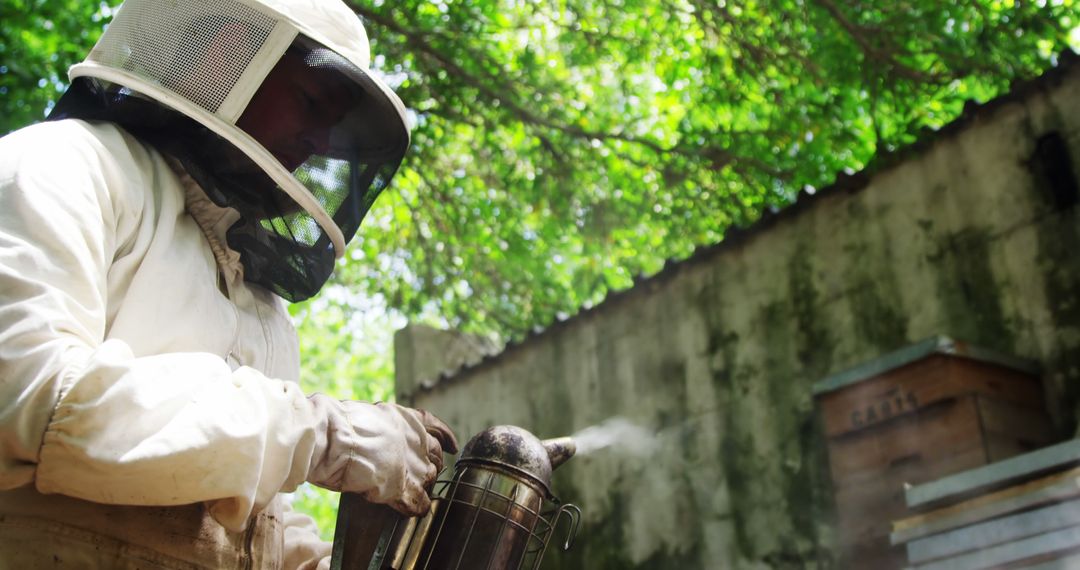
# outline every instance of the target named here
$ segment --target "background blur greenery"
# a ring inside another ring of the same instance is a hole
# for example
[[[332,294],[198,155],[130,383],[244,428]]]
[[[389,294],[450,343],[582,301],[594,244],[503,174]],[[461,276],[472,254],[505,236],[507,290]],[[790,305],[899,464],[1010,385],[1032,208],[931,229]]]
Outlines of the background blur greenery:
[[[792,203],[799,193],[828,185],[838,172],[862,169],[878,157],[956,118],[967,100],[982,101],[1006,91],[1011,82],[1039,74],[1078,38],[1079,10],[1074,0],[849,0],[369,0],[349,2],[367,21],[376,67],[397,89],[408,106],[414,128],[412,149],[391,190],[381,197],[328,289],[314,301],[292,307],[304,352],[304,387],[344,397],[387,400],[392,394],[391,330],[408,318],[509,339],[577,312],[702,245],[720,241],[728,227],[750,223],[766,210]],[[40,120],[65,86],[64,70],[83,56],[112,15],[115,2],[0,0],[0,133]],[[305,487],[298,492],[299,507],[315,515],[329,537],[336,498]]]

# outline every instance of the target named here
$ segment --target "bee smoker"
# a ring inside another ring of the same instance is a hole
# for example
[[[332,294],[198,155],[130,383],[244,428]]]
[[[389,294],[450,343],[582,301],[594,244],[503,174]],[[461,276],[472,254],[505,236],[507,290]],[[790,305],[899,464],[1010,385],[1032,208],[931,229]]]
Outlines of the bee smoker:
[[[433,489],[431,509],[426,516],[406,519],[388,507],[368,503],[356,495],[343,493],[340,502],[331,563],[331,570],[500,570],[537,569],[558,522],[565,514],[569,524],[564,550],[571,547],[580,519],[580,508],[570,504],[561,504],[550,491],[551,471],[575,454],[576,444],[568,437],[542,441],[526,430],[513,426],[495,426],[480,432],[465,445],[450,477],[440,476]]]

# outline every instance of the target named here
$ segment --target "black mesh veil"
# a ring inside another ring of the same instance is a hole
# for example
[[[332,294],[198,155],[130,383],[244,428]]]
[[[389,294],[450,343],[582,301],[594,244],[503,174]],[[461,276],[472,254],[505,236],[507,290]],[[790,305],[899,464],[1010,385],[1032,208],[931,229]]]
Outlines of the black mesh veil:
[[[227,244],[240,253],[246,281],[257,284],[292,302],[304,300],[318,292],[332,273],[337,255],[330,236],[309,211],[297,204],[245,150],[189,116],[130,88],[97,78],[77,77],[47,119],[73,118],[112,121],[165,154],[175,157],[215,204],[236,209],[242,217],[227,231]],[[366,73],[330,50],[304,46],[299,42],[288,50],[313,69],[334,71],[354,87],[355,103],[326,129],[318,145],[299,146],[298,166],[282,162],[339,228],[346,243],[354,236],[361,222],[398,167],[409,143],[400,112]]]

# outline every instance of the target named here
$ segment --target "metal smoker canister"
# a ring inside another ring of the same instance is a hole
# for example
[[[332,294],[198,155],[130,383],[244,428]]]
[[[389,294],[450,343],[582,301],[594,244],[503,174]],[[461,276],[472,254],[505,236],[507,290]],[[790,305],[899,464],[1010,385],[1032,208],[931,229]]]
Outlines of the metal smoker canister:
[[[499,570],[537,569],[558,521],[565,515],[570,524],[563,548],[570,549],[580,518],[580,510],[574,505],[560,503],[550,492],[551,471],[575,454],[576,447],[571,437],[542,441],[526,430],[513,426],[495,426],[477,434],[465,446],[449,479],[441,478],[435,485],[431,510],[423,518],[403,519],[385,507],[371,505],[352,495],[343,494],[339,512],[331,568],[347,570]]]

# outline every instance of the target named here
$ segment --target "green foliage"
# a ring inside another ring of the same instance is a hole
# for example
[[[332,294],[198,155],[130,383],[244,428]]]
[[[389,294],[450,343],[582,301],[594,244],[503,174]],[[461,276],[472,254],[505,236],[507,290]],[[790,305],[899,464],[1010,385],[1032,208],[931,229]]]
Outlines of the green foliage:
[[[382,296],[407,315],[437,314],[460,329],[514,336],[600,301],[609,291],[629,287],[635,275],[656,272],[666,259],[686,257],[695,246],[719,241],[728,227],[753,221],[764,209],[789,204],[802,186],[827,186],[839,170],[862,168],[879,153],[914,141],[921,129],[938,127],[956,117],[967,99],[984,100],[1005,91],[1011,81],[1040,73],[1068,43],[1068,29],[1077,24],[1077,8],[1071,0],[1028,3],[997,0],[879,2],[819,0],[766,0],[727,2],[708,0],[435,0],[353,3],[371,27],[377,66],[391,78],[416,115],[414,146],[391,192],[381,198],[336,280],[352,289]]]
[[[301,360],[301,382],[307,393],[319,391],[340,399],[376,401],[393,401],[393,378],[392,361],[385,357],[392,352],[392,338],[389,331],[393,330],[393,320],[382,307],[370,303],[360,304],[339,286],[331,286],[315,299],[290,306],[300,340]]]
[[[75,0],[2,0],[0,4],[0,94],[3,112],[0,116],[0,133],[5,133],[41,119],[66,87],[67,83],[66,71],[72,65],[82,60],[102,31],[102,26],[111,18],[112,9],[119,1],[88,2]]]

